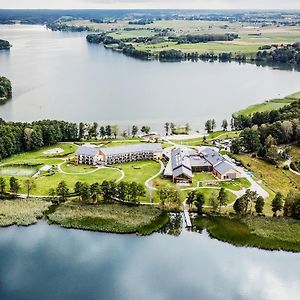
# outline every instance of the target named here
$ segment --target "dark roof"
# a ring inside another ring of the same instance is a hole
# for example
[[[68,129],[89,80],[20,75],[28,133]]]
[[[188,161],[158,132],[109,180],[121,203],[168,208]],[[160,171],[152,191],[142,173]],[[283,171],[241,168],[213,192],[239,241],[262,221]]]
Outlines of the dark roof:
[[[223,161],[224,161],[224,157],[217,152],[211,148],[207,147],[201,153],[206,160],[213,166],[214,166]]]
[[[123,146],[119,146],[107,148],[103,148],[99,149],[103,152],[103,154],[107,156],[125,154],[133,153],[138,152],[143,152],[148,151],[157,153],[158,152],[163,152],[161,144],[157,143],[142,143],[140,144],[136,144]]]
[[[97,155],[99,151],[99,148],[97,148],[93,146],[81,146],[79,147],[78,147],[76,151],[76,155],[93,156],[93,157]]]
[[[204,158],[199,156],[199,155],[197,156],[190,156],[190,161],[191,167],[208,167],[212,165]]]
[[[226,161],[222,161],[224,162],[221,162],[214,167],[214,168],[218,173],[222,175],[226,173],[232,169],[234,169],[234,168],[231,164]]]

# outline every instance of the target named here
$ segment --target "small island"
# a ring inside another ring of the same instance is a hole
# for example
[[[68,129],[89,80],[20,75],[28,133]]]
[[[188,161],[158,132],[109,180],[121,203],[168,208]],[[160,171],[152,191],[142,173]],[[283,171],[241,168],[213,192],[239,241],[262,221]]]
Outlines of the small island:
[[[8,41],[0,39],[0,50],[10,50],[11,46],[12,46]]]
[[[11,81],[5,77],[1,76],[3,77],[0,76],[0,104],[4,104],[6,103],[8,99],[10,99],[12,94],[12,90]]]

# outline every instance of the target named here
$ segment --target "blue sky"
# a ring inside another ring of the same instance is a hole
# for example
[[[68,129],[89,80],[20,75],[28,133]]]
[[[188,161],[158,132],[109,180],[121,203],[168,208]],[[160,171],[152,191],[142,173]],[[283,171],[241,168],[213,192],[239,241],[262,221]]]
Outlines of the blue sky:
[[[300,9],[300,0],[0,0],[0,8],[116,8],[182,8],[214,9]]]

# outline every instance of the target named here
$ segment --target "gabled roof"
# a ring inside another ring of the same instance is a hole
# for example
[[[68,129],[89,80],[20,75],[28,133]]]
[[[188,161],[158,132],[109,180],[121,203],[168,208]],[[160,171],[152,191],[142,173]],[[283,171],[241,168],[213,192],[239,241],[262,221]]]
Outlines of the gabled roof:
[[[180,148],[177,148],[171,152],[171,161],[172,165],[173,177],[175,177],[179,176],[183,174],[191,178],[193,177],[192,172],[190,159],[187,152]]]
[[[201,151],[201,153],[206,160],[213,166],[217,165],[218,164],[223,161],[224,161],[224,157],[217,152],[211,148],[208,147]]]
[[[105,156],[118,155],[127,154],[137,152],[143,152],[148,151],[157,153],[158,152],[163,152],[161,144],[157,143],[142,143],[140,144],[136,144],[123,146],[119,146],[107,148],[100,148],[100,149]]]
[[[206,159],[198,155],[199,156],[191,156],[190,158],[190,162],[192,167],[210,167],[211,165]]]
[[[191,169],[187,168],[187,167],[183,165],[173,170],[173,177],[177,177],[181,175],[185,175],[190,178],[192,178],[193,177]]]
[[[93,157],[97,155],[99,152],[99,148],[98,148],[91,146],[81,146],[79,147],[78,147],[76,151],[76,155],[93,156]]]
[[[222,175],[227,173],[229,171],[233,169],[235,170],[233,166],[229,163],[226,161],[222,161],[224,162],[221,162],[214,167],[214,168],[218,173]],[[237,170],[236,172],[238,172]]]

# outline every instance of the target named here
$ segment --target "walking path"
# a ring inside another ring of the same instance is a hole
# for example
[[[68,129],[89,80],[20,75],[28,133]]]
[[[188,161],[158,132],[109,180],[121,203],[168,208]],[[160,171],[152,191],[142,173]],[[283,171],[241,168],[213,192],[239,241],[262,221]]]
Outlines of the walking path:
[[[152,184],[151,186],[150,182],[161,174],[162,174],[163,170],[164,172],[164,168],[165,168],[163,163],[161,162],[163,161],[160,161],[160,165],[161,165],[160,171],[156,174],[154,175],[150,178],[145,181],[145,186],[150,189],[155,190],[157,190],[157,188],[152,187]]]

